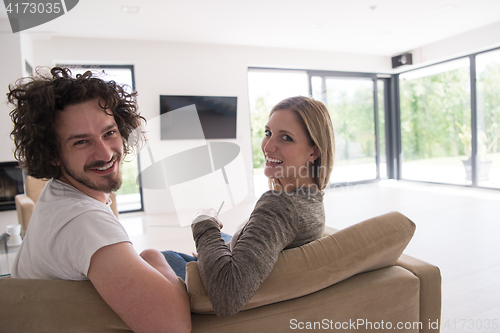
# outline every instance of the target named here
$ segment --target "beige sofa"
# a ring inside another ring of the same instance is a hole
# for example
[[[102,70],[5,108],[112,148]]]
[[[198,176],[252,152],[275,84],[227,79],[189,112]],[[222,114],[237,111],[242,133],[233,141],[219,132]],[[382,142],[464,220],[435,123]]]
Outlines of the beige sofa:
[[[283,251],[273,271],[242,311],[231,317],[219,317],[213,314],[210,302],[200,281],[196,263],[190,263],[187,268],[186,285],[191,300],[193,332],[282,332],[302,330],[316,331],[329,330],[368,332],[438,332],[441,307],[441,276],[438,268],[420,260],[401,254],[415,231],[415,225],[401,213],[392,212],[357,224],[325,236],[321,239],[297,248]],[[106,304],[88,281],[28,280],[5,278],[0,280],[0,331],[5,332],[123,332],[130,330]]]

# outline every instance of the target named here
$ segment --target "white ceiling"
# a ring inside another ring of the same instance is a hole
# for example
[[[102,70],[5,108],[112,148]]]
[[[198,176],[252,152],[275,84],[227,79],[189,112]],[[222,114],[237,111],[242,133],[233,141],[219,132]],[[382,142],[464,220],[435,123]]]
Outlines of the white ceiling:
[[[436,41],[500,21],[500,0],[210,0],[80,0],[76,7],[61,17],[22,33],[38,35],[137,39],[275,47],[318,50],[391,56],[423,46]],[[123,6],[139,7],[137,14],[126,13],[121,10]],[[1,7],[0,17],[6,17],[5,8]]]

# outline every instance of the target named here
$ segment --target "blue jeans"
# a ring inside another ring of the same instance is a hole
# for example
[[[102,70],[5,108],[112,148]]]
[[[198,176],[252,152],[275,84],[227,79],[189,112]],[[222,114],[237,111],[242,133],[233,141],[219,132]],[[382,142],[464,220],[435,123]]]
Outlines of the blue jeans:
[[[185,281],[185,277],[186,267],[187,263],[193,261],[197,261],[197,258],[186,254],[173,251],[164,251],[160,253],[162,253],[168,263],[172,268],[178,277],[179,277]],[[220,234],[226,243],[230,241],[232,237],[231,235],[223,233]]]

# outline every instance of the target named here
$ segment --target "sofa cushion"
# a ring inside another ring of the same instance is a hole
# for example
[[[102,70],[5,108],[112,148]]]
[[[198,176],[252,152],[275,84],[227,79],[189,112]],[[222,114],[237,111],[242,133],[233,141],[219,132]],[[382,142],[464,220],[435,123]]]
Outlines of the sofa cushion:
[[[270,274],[243,309],[244,310],[299,297],[310,294],[344,280],[356,274],[394,265],[413,236],[415,229],[415,224],[405,216],[397,212],[391,212],[356,224],[315,241],[299,247],[282,251],[275,266]],[[214,313],[212,306],[200,279],[197,262],[189,262],[186,269],[186,283],[191,302],[191,310],[196,313]]]

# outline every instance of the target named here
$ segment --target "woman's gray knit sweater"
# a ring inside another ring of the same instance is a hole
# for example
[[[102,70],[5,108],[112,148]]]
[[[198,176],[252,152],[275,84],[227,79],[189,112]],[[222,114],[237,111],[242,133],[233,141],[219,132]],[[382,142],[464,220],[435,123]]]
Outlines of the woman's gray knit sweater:
[[[193,236],[195,241],[198,254],[198,266],[202,282],[208,294],[216,314],[220,316],[228,316],[238,313],[254,294],[272,270],[280,252],[284,249],[298,247],[321,237],[324,231],[325,219],[323,200],[323,192],[312,189],[307,188],[297,188],[289,192],[271,191],[264,193],[258,201],[248,221],[239,234],[235,234],[236,240],[232,240],[232,251],[225,243],[221,236],[217,220],[212,218],[206,219],[192,225]]]

